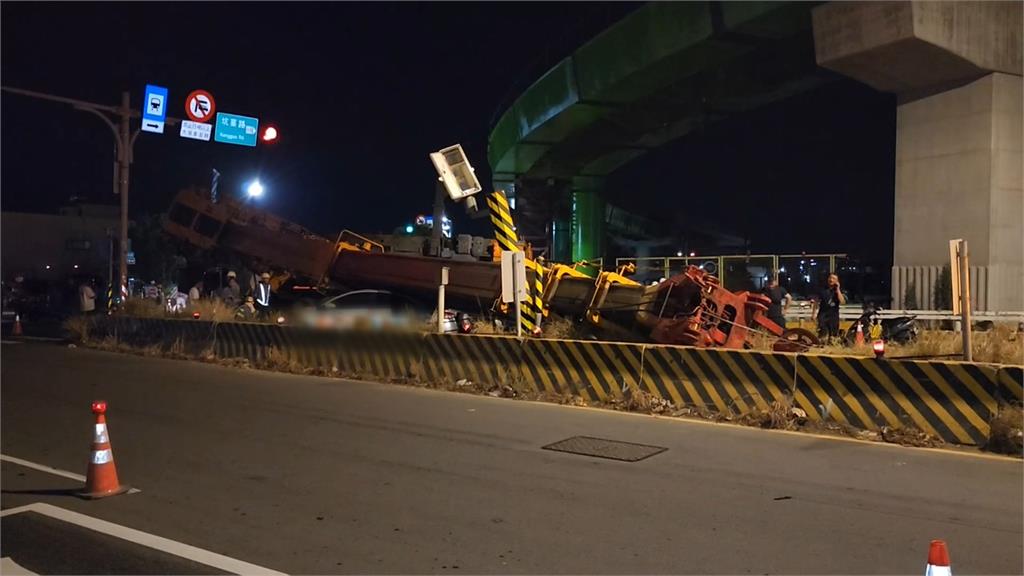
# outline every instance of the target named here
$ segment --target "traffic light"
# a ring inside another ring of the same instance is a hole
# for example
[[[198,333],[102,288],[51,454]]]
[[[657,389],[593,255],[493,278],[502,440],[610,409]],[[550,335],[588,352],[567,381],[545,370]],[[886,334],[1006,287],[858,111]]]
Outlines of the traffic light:
[[[268,124],[262,128],[260,136],[260,141],[265,144],[276,144],[279,140],[279,130],[274,124]]]

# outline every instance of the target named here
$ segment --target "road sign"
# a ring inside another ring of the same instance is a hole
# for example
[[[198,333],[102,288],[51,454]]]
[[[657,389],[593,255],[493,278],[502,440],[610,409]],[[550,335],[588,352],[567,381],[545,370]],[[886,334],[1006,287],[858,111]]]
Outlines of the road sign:
[[[185,106],[186,114],[192,121],[201,123],[208,122],[214,117],[215,109],[215,103],[214,99],[210,93],[204,90],[195,90],[187,96]]]
[[[515,300],[514,294],[518,294],[518,300],[523,301],[528,299],[526,270],[524,257],[522,252],[516,251],[502,251],[501,258],[502,302],[507,303]]]
[[[257,143],[257,134],[260,121],[256,118],[226,113],[217,113],[217,119],[214,134],[214,140],[218,142],[255,147]]]
[[[187,120],[182,120],[181,124],[180,133],[181,137],[206,141],[210,141],[212,130],[212,125],[203,123],[195,122]]]
[[[127,264],[130,265],[135,265],[136,263],[135,253],[133,251],[129,251],[128,253],[127,251]]]
[[[159,133],[163,133],[166,116],[166,105],[168,92],[168,88],[152,85],[146,85],[143,106],[142,124],[140,128],[144,131]]]

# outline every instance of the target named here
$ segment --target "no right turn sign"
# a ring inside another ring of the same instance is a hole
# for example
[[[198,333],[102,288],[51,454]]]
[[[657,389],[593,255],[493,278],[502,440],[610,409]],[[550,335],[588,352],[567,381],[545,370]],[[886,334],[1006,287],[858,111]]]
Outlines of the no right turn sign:
[[[211,94],[204,90],[196,90],[190,93],[186,101],[186,113],[192,121],[201,123],[206,122],[214,117],[215,109],[215,102]]]

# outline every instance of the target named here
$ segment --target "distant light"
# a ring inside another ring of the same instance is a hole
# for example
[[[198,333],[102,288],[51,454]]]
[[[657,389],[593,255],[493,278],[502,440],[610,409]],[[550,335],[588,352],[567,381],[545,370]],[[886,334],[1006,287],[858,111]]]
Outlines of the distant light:
[[[254,198],[262,196],[264,192],[264,188],[258,179],[255,179],[247,188],[247,192],[248,196]]]
[[[74,265],[73,266],[74,269],[78,269],[79,267],[80,266],[76,264]],[[49,268],[49,267],[50,266],[46,267]]]
[[[783,273],[787,272],[786,271],[785,267],[780,267],[779,271]]]
[[[414,227],[411,225],[407,225],[405,228],[406,233],[408,234],[412,234],[414,231]]]
[[[691,251],[689,254],[690,257],[695,257],[696,255],[696,253]]]
[[[804,265],[806,263],[805,260],[801,260],[800,263],[802,265]]]
[[[677,257],[681,257],[683,256],[683,252],[681,251],[677,251]]]
[[[810,276],[805,274],[804,277],[805,282],[810,282]]]
[[[276,127],[272,126],[268,126],[264,131],[262,138],[263,142],[270,142],[276,140],[278,136],[278,131]]]
[[[46,270],[50,270],[51,269],[51,265],[46,265],[45,268]]]

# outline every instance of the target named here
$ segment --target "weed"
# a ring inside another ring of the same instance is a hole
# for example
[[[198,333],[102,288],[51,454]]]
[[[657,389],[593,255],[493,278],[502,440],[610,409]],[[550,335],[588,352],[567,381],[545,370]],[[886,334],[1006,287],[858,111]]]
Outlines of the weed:
[[[1024,451],[1024,410],[1019,406],[1004,405],[999,408],[997,415],[990,423],[990,435],[984,449],[989,451],[1006,454],[1011,454],[1020,457]]]

